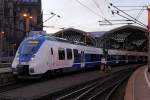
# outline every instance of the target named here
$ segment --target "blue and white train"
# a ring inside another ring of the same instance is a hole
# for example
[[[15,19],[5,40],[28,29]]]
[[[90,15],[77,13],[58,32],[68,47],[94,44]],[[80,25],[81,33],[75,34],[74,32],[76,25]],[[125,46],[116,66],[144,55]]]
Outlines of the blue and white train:
[[[93,68],[100,67],[101,65],[101,61],[103,54],[103,49],[90,46],[87,46],[81,43],[74,42],[70,42],[66,40],[54,37],[50,37],[41,35],[42,36],[29,37],[24,40],[20,45],[16,53],[16,55],[12,64],[12,68],[13,74],[15,74],[19,76],[33,77],[40,76],[48,72],[61,71],[61,72],[68,71],[72,71],[76,70]],[[112,50],[108,50],[108,54],[107,58],[109,66],[110,65],[114,65],[125,64],[141,62],[141,63],[146,62],[147,58],[147,54],[144,52],[138,52],[124,51]]]

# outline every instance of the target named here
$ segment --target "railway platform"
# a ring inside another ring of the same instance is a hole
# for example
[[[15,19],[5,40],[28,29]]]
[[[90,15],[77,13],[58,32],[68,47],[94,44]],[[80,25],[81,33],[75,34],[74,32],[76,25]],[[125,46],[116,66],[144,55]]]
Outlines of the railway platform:
[[[7,68],[0,68],[0,74],[4,73],[11,72],[11,68],[9,67],[5,67]]]
[[[150,100],[150,73],[147,71],[148,69],[147,65],[144,66],[139,68],[133,73],[128,82],[127,85],[125,93],[124,100]]]
[[[16,79],[15,76],[13,76],[12,72],[11,67],[1,67],[0,65],[0,86],[3,86],[14,83]]]

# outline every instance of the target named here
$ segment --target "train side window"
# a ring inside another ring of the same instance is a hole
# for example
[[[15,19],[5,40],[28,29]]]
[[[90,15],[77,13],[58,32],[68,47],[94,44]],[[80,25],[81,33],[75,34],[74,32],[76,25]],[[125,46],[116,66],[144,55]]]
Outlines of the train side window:
[[[53,48],[51,48],[51,55],[53,55]]]
[[[74,57],[78,57],[78,50],[76,49],[74,49]]]
[[[65,60],[65,50],[64,49],[60,49],[58,50],[59,60]]]
[[[72,50],[70,49],[66,49],[67,53],[67,59],[72,59]]]

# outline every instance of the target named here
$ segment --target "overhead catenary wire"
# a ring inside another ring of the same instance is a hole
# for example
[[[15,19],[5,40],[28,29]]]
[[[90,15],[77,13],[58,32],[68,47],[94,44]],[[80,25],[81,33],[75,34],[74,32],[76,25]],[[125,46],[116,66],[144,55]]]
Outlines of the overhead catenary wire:
[[[76,0],[79,4],[86,8],[94,14],[99,17],[104,18],[101,16],[90,8],[82,3],[78,0]]]
[[[114,8],[123,13],[134,20],[135,22],[141,26],[147,27],[147,25],[146,25],[140,21],[128,14],[117,7],[111,3],[110,2],[110,6],[114,7]]]
[[[134,22],[135,23],[137,22],[133,20],[132,20],[129,18],[120,14],[117,12],[112,12],[128,20],[130,20]]]
[[[111,21],[134,21],[132,20],[108,20]],[[100,21],[98,22],[102,22],[104,21]]]
[[[132,7],[136,8],[139,7],[137,8],[142,7],[148,7],[146,6],[115,6],[118,7],[128,7],[126,8]]]
[[[113,25],[117,25],[124,24],[129,24],[127,25],[132,24],[134,23],[132,23],[113,23]],[[98,24],[101,25],[109,25],[107,24]]]
[[[113,24],[110,22],[105,18],[97,13],[87,6],[78,0],[74,0],[77,2],[81,5],[86,8],[90,11],[97,16],[102,18],[108,22],[109,24]]]
[[[130,18],[127,17],[115,12],[112,12],[126,19],[131,20]],[[134,23],[138,23],[134,20],[132,20]],[[142,25],[141,24],[141,26],[142,26]]]
[[[106,19],[106,17],[104,13],[99,5],[96,1],[97,0],[92,0],[101,13]]]
[[[104,13],[99,4],[96,0],[93,0],[93,1],[96,6],[100,11],[101,13],[104,17],[105,18],[107,18]],[[107,21],[111,22],[111,21],[107,19],[107,20],[104,19],[105,22],[109,22]],[[112,23],[108,23],[111,25],[112,25]]]
[[[113,1],[109,0],[112,2],[114,3],[118,3],[122,0],[111,0]],[[107,1],[108,1],[108,0],[104,0]]]
[[[136,19],[139,19],[140,17],[144,11],[145,9],[147,12],[147,6],[143,6],[136,17]],[[146,2],[145,1],[144,5],[149,5],[147,4],[146,3]]]
[[[136,11],[143,10],[143,11],[148,9],[122,9],[122,11]],[[116,9],[116,11],[117,11],[117,10]]]
[[[143,7],[139,12],[137,16],[136,15],[136,19],[139,19],[144,10]]]
[[[109,6],[110,0],[105,0],[107,8],[108,13],[112,12],[111,11],[109,8],[111,7]],[[112,18],[114,16],[109,17]]]
[[[128,21],[134,21],[132,22],[136,23],[136,21],[132,20],[129,18],[120,14],[118,13],[120,12],[116,12],[112,11],[113,14],[116,14],[128,20],[122,20],[123,21],[127,21],[127,23],[112,23],[112,25],[121,24],[134,24]],[[98,24],[101,25],[110,25],[108,24]],[[115,21],[122,21],[120,20],[114,20]],[[109,20],[109,21],[113,21],[113,20]],[[100,21],[98,22],[102,22],[104,21]]]
[[[42,22],[45,23],[46,22],[55,16],[56,14],[53,15],[49,17],[49,18]]]

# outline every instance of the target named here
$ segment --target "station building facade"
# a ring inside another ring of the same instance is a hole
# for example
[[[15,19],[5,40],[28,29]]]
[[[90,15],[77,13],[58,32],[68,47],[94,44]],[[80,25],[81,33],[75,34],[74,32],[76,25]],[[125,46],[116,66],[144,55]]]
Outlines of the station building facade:
[[[3,56],[12,56],[14,55],[17,48],[20,43],[26,34],[24,29],[25,21],[23,15],[25,13],[26,13],[31,16],[32,16],[32,18],[29,22],[29,26],[30,30],[43,30],[42,19],[42,15],[41,0],[0,0],[0,58]]]

